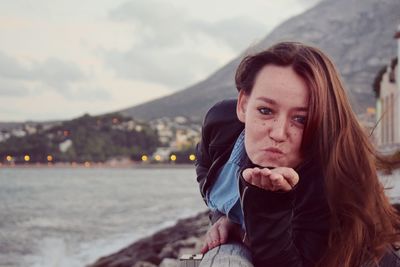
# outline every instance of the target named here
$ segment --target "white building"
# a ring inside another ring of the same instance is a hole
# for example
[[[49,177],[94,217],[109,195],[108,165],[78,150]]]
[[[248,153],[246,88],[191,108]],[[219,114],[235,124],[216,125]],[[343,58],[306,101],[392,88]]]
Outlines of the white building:
[[[169,161],[170,157],[171,149],[166,147],[158,147],[154,153],[153,152],[152,158],[156,160],[157,161],[161,161],[161,162],[165,161]]]
[[[398,44],[398,51],[397,59],[394,59],[388,67],[382,77],[377,95],[377,106],[376,108],[377,112],[376,117],[379,122],[375,131],[377,144],[383,153],[393,153],[400,150],[400,70],[398,60],[400,57],[400,24],[398,30],[394,36],[397,40]]]

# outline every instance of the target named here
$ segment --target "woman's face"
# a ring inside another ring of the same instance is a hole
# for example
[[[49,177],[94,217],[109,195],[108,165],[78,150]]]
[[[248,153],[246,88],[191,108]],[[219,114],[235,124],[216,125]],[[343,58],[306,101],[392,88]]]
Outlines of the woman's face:
[[[302,157],[300,149],[301,145],[303,132],[307,117],[309,91],[303,79],[290,67],[282,67],[274,65],[267,65],[261,69],[256,77],[254,86],[250,95],[246,95],[243,91],[240,90],[237,107],[237,113],[239,120],[245,123],[245,145],[246,151],[251,161],[255,164],[265,167],[289,167],[294,168],[302,161]]]

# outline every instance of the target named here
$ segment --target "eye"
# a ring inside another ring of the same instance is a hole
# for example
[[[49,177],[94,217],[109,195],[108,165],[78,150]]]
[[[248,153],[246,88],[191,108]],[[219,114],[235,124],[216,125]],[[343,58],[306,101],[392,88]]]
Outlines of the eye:
[[[265,107],[260,107],[262,108],[258,108],[258,110],[261,114],[266,115],[270,115],[274,112],[269,108]]]
[[[297,115],[293,117],[293,120],[298,123],[302,125],[306,125],[305,124],[307,120],[307,117],[305,116]]]

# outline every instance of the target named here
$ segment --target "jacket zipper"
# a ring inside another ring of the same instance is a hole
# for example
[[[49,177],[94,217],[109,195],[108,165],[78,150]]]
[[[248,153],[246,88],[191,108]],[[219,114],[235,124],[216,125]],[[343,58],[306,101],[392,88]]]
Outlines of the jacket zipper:
[[[244,205],[243,199],[244,199],[247,189],[248,191],[248,186],[245,186],[244,191],[243,189],[242,198],[239,193],[239,195],[241,206],[243,213],[243,218],[244,228],[245,232],[242,241],[243,243],[248,245],[247,234],[247,230],[245,218],[246,218],[245,214]],[[239,176],[238,183],[240,183],[240,178]]]

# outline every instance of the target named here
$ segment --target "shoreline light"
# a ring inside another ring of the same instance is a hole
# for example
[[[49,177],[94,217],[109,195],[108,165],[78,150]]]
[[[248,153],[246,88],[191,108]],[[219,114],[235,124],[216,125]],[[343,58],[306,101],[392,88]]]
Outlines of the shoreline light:
[[[29,155],[25,155],[24,157],[24,161],[27,162],[31,161],[30,160],[30,156]]]
[[[172,161],[176,161],[177,160],[177,156],[173,154],[170,156],[170,160]]]
[[[192,153],[189,157],[189,160],[194,161],[196,158],[197,157],[193,154]]]
[[[142,155],[141,159],[144,163],[145,162],[148,160],[148,156],[146,155]]]

